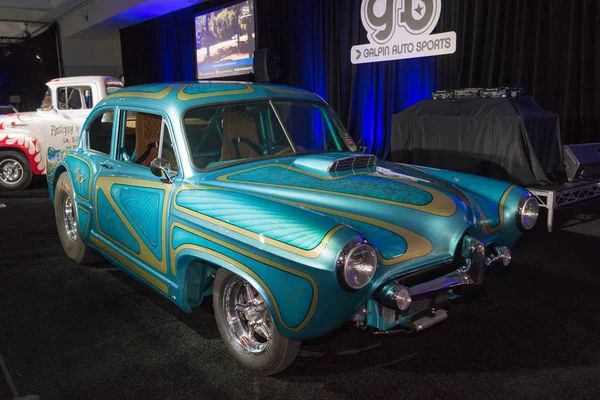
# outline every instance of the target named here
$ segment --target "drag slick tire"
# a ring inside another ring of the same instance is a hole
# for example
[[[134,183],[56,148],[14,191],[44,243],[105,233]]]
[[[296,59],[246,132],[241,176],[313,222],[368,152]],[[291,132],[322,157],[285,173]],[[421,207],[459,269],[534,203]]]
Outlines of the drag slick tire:
[[[226,346],[237,362],[246,368],[260,375],[272,375],[283,370],[293,362],[299,350],[300,342],[288,339],[278,333],[274,324],[268,306],[261,295],[248,281],[222,268],[217,271],[213,289],[213,305],[218,328]]]
[[[102,261],[103,259],[95,250],[85,244],[80,237],[76,205],[74,199],[75,198],[70,177],[67,173],[62,173],[59,177],[55,188],[54,203],[55,216],[58,233],[64,250],[69,257],[74,261],[81,264],[90,264]]]
[[[18,151],[0,151],[0,190],[9,191],[21,191],[28,187],[32,179],[32,171],[28,160],[25,155]]]

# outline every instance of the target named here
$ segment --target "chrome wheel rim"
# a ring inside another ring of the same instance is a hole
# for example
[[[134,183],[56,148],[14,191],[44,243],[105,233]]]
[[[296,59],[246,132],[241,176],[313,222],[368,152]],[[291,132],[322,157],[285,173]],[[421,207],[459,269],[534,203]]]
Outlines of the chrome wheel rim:
[[[63,201],[63,219],[65,229],[67,234],[72,241],[76,241],[77,237],[77,222],[73,205],[73,203],[70,196],[68,194]]]
[[[23,176],[23,168],[21,164],[17,160],[11,159],[5,159],[0,162],[0,180],[6,184],[14,184],[20,181]]]
[[[271,344],[274,330],[273,322],[267,305],[262,296],[256,291],[254,287],[245,280],[236,276],[229,280],[225,286],[223,300],[223,309],[228,325],[229,331],[240,347],[248,353],[257,355],[266,351]]]

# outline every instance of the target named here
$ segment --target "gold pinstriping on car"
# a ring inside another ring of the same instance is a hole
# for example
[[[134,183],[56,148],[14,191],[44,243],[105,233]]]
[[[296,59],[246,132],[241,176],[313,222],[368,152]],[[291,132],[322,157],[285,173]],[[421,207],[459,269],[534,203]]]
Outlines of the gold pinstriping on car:
[[[106,239],[114,243],[125,251],[137,257],[155,269],[165,274],[167,273],[166,240],[166,225],[169,197],[171,190],[171,184],[151,181],[140,179],[125,178],[105,177],[99,177],[96,182],[95,203],[97,205],[97,196],[99,189],[103,192],[115,212],[139,245],[140,249],[140,254],[136,253],[119,242],[115,241],[101,230],[98,217],[98,213],[96,210],[96,225],[98,229],[98,233]],[[136,187],[159,189],[164,191],[163,209],[161,219],[161,229],[159,234],[163,235],[161,252],[163,260],[159,260],[153,253],[142,239],[140,235],[131,224],[120,208],[112,197],[111,189],[114,184],[118,184]]]
[[[432,243],[426,238],[412,231],[391,223],[373,218],[340,211],[323,207],[287,200],[276,199],[272,198],[274,200],[328,214],[336,215],[345,218],[361,222],[378,227],[382,229],[387,230],[401,237],[406,241],[407,249],[402,255],[389,259],[384,258],[378,251],[380,263],[386,266],[392,265],[410,260],[427,255],[432,251]]]
[[[102,100],[105,100],[115,98],[139,98],[157,100],[161,100],[167,97],[173,88],[175,86],[168,86],[163,89],[157,92],[135,91],[127,91],[116,93],[111,94],[107,96]]]
[[[456,203],[446,194],[436,189],[420,184],[413,182],[409,182],[403,179],[381,175],[377,175],[378,178],[386,179],[396,181],[422,190],[427,192],[432,196],[432,200],[426,205],[418,205],[366,196],[343,193],[324,190],[279,184],[255,182],[250,182],[242,180],[230,179],[231,175],[237,175],[258,169],[272,167],[276,167],[306,175],[326,181],[334,181],[357,175],[372,175],[372,173],[366,172],[356,172],[351,175],[330,177],[331,176],[323,176],[289,166],[274,164],[269,164],[261,166],[247,169],[226,174],[218,177],[217,181],[223,181],[266,186],[287,188],[302,191],[308,191],[352,198],[371,201],[413,209],[440,216],[448,217],[454,215],[457,208]]]
[[[272,302],[277,316],[285,328],[293,332],[301,331],[312,319],[317,308],[319,292],[316,281],[308,274],[283,265],[261,256],[250,252],[231,244],[176,222],[172,224],[170,236],[172,238],[174,229],[178,228],[249,258],[258,262],[307,280],[312,285],[313,294],[308,312],[300,324],[294,327],[288,326],[284,321],[278,304],[275,297],[266,283],[252,270],[238,261],[215,251],[198,245],[186,244],[177,247],[176,249],[171,246],[174,251],[171,252],[171,263],[175,266],[175,261],[178,253],[187,249],[196,250],[207,253],[241,269],[251,276],[264,288]]]
[[[91,227],[91,218],[90,211],[80,205],[77,206],[78,210],[85,212],[88,216],[88,221],[85,232],[82,233],[82,238],[85,239],[86,239],[89,234]],[[79,217],[77,222],[81,227]]]
[[[185,89],[190,85],[184,85],[179,91],[177,95],[178,100],[182,101],[186,101],[198,99],[210,98],[222,96],[249,94],[254,92],[254,88],[249,85],[243,85],[246,87],[243,89],[226,90],[222,90],[211,92],[207,92],[192,94],[185,93]]]
[[[107,245],[96,237],[92,236],[90,240],[93,245],[113,258],[156,288],[165,294],[168,294],[168,286],[148,272],[136,265],[127,258]]]
[[[76,155],[68,154],[64,161],[65,166],[69,172],[69,176],[71,176],[71,170],[68,164],[67,159],[68,158],[72,158],[80,161],[84,163],[88,166],[89,171],[89,175],[87,176],[88,184],[88,197],[87,198],[82,196],[75,191],[76,196],[88,202],[92,201],[91,200],[92,192],[92,177],[93,171],[91,166],[89,162],[85,159]]]
[[[500,200],[498,208],[499,218],[499,222],[496,226],[492,227],[490,225],[487,221],[485,214],[482,209],[478,207],[480,215],[482,221],[482,230],[485,235],[488,235],[497,231],[501,229],[504,223],[504,209],[506,201],[512,190],[516,188],[516,185],[512,185],[507,188],[503,194]]]
[[[182,206],[177,203],[177,197],[180,192],[184,190],[208,190],[225,191],[226,189],[213,187],[184,185],[176,191],[174,205],[175,209],[193,217],[197,218],[218,226],[250,238],[300,256],[313,259],[319,257],[323,252],[333,235],[345,227],[343,225],[339,225],[329,230],[318,246],[310,250],[304,250],[296,247],[237,226],[216,218],[189,209]]]

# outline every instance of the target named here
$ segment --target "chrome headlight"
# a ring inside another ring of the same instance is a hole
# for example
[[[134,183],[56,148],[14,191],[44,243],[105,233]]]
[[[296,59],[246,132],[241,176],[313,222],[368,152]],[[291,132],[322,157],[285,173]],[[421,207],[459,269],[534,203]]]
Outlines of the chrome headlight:
[[[336,265],[338,279],[342,288],[347,291],[355,291],[364,287],[370,282],[374,275],[377,265],[377,254],[374,248],[364,239],[360,238],[356,238],[347,243],[339,254]]]
[[[522,231],[528,230],[532,228],[535,224],[537,220],[539,212],[539,207],[537,199],[529,193],[521,198],[518,206],[517,213],[517,222],[518,228]]]

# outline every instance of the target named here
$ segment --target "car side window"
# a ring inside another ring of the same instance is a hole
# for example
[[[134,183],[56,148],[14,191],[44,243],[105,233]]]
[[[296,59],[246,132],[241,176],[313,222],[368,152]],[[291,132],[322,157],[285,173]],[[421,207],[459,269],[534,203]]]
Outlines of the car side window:
[[[94,105],[94,101],[91,88],[87,87],[85,87],[81,89],[83,89],[83,93],[85,102],[85,108],[88,109],[92,109]]]
[[[155,114],[145,112],[127,111],[122,111],[117,153],[117,160],[132,163],[143,166],[148,167],[153,160],[159,157],[159,154],[170,162],[172,171],[176,171],[178,166],[168,127],[162,116]]]
[[[99,115],[91,122],[87,131],[89,148],[90,149],[109,156],[111,147],[112,134],[114,123],[114,111],[108,111]]]
[[[61,87],[57,89],[57,104],[59,110],[78,110],[83,108],[81,93],[80,88],[70,87]]]

